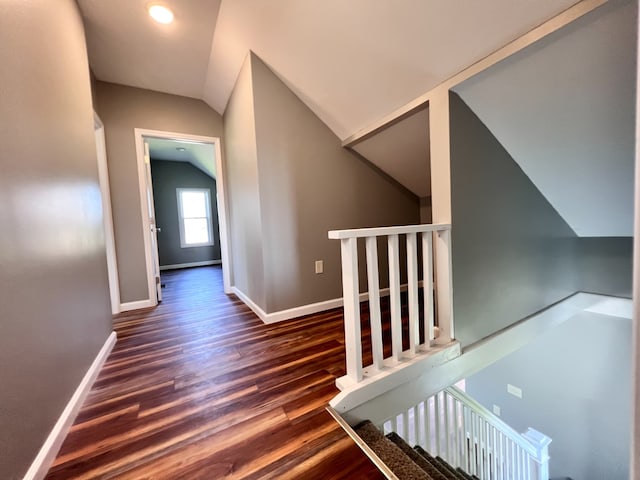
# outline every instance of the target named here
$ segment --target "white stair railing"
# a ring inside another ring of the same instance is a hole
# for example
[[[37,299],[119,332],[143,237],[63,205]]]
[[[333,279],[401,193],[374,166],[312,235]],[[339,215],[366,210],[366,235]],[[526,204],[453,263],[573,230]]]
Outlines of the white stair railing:
[[[362,381],[365,376],[372,377],[388,366],[410,361],[418,355],[427,352],[435,345],[446,345],[454,339],[452,304],[451,257],[450,224],[429,224],[333,231],[329,231],[329,238],[341,240],[346,360],[346,383],[356,384]],[[371,343],[373,361],[369,369],[363,367],[358,259],[358,239],[363,239],[366,250],[367,280],[370,317]],[[389,295],[391,322],[391,358],[384,358],[384,353],[380,300],[381,295],[378,259],[378,240],[385,236],[388,250],[389,282]],[[401,269],[400,242],[403,236],[406,240],[409,349],[403,350],[401,291]],[[422,251],[422,273],[424,294],[420,301],[419,288],[419,250]],[[419,319],[421,309],[424,313],[424,337],[421,342]],[[436,301],[435,310],[433,298],[434,281]],[[436,336],[436,318],[438,332]]]
[[[551,441],[549,437],[531,428],[521,435],[508,425],[457,387],[449,387],[443,391],[388,419],[380,427],[384,433],[395,432],[412,446],[418,445],[431,454],[442,458],[455,468],[460,467],[469,474],[474,475],[483,480],[549,480],[549,461],[548,446]]]

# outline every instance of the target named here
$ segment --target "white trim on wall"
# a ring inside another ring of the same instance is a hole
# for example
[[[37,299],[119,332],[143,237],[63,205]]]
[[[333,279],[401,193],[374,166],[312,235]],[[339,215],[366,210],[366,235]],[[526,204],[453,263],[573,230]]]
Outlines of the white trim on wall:
[[[112,211],[111,204],[109,179],[104,127],[103,123],[95,111],[94,114],[94,123],[99,181],[101,193],[106,254],[112,314],[119,314],[120,298],[120,291],[117,264],[114,232]]]
[[[153,307],[157,305],[155,301],[155,296],[154,299],[149,299],[143,300],[124,303],[120,303],[120,311],[122,312],[147,308]]]
[[[156,305],[155,282],[153,263],[153,254],[148,232],[150,228],[148,215],[145,215],[146,205],[146,197],[144,151],[144,137],[149,137],[212,144],[215,152],[217,197],[218,223],[220,238],[221,257],[223,268],[223,278],[224,292],[228,294],[232,293],[231,282],[231,276],[232,266],[231,262],[229,236],[227,228],[228,222],[228,215],[225,182],[225,164],[222,158],[221,142],[219,137],[212,137],[173,132],[161,131],[136,128],[134,130],[138,171],[140,206],[145,252],[145,259],[147,267],[148,299],[122,305],[138,304],[142,302],[148,302],[143,306],[138,306],[134,308],[143,308]]]
[[[45,477],[59,450],[64,440],[69,429],[73,423],[98,374],[116,342],[116,333],[112,332],[107,339],[84,376],[41,448],[23,479],[24,480],[39,480]]]
[[[341,297],[319,302],[270,313],[266,312],[260,307],[246,294],[234,286],[231,291],[244,303],[266,324],[275,323],[329,310],[343,306],[343,298]],[[389,296],[390,291],[389,288],[380,289],[380,297]],[[360,302],[368,300],[368,293],[364,292],[359,295]],[[407,291],[407,284],[402,284],[401,291]],[[420,281],[418,286],[422,287],[422,281]]]
[[[160,268],[161,271],[177,269],[196,267],[204,266],[217,265],[221,265],[223,261],[219,260],[209,260],[207,261],[203,261],[187,263],[175,264],[165,265],[161,265]]]

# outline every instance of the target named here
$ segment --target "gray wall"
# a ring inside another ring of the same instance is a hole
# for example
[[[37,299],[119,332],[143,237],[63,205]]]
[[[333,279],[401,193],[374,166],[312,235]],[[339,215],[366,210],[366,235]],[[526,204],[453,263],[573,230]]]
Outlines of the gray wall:
[[[239,74],[224,114],[226,173],[229,218],[229,230],[232,260],[233,285],[264,309],[266,304],[263,256],[262,223],[259,187],[256,137],[251,64],[247,57]]]
[[[581,291],[631,298],[632,280],[632,273],[633,241],[632,237],[578,237],[577,244],[579,287]]]
[[[110,183],[121,300],[123,303],[148,299],[148,292],[144,251],[144,241],[141,218],[134,132],[134,128],[139,128],[207,136],[222,137],[223,129],[221,116],[200,100],[97,81],[96,85],[97,111],[105,126],[105,131]]]
[[[629,319],[615,318],[589,313],[583,313],[548,331],[521,349],[466,380],[466,391],[490,410],[494,404],[501,406],[501,418],[521,433],[530,426],[550,436],[551,476],[562,477],[567,476],[577,480],[628,480],[630,426],[631,422],[631,323]],[[523,398],[519,399],[506,392],[507,382],[523,389]]]
[[[257,56],[251,55],[252,62],[257,150],[261,200],[267,311],[272,312],[342,296],[340,250],[338,241],[326,238],[329,230],[370,226],[419,224],[419,209],[417,197],[379,173],[377,169],[342,147],[339,139]],[[314,260],[324,260],[324,273],[318,276],[314,271]]]
[[[216,181],[188,162],[172,161],[158,161],[152,159],[151,166],[155,209],[157,224],[161,229],[158,235],[158,245],[160,265],[163,266],[217,260],[221,258],[217,207],[216,202]],[[180,231],[176,188],[206,188],[210,190],[211,214],[214,240],[211,246],[181,248]]]
[[[468,345],[569,295],[578,290],[574,253],[576,235],[477,117],[455,93],[450,95],[451,146],[453,277],[456,336],[464,345]]]
[[[0,478],[21,479],[112,329],[92,109],[89,72],[81,17],[73,0],[35,0],[28,2],[10,0],[3,2],[0,18],[0,119],[0,223],[4,226],[0,238],[0,425]]]
[[[632,239],[627,237],[578,237],[487,128],[456,93],[450,94],[453,254],[454,314],[457,338],[465,346],[481,339],[578,291],[631,297]]]
[[[245,62],[225,114],[227,176],[229,187],[235,284],[268,313],[341,297],[340,243],[327,239],[327,231],[336,229],[419,223],[419,207],[417,197],[388,179],[356,155],[342,148],[340,141],[328,128],[260,59],[251,54]],[[324,260],[324,274],[314,274],[314,260]]]

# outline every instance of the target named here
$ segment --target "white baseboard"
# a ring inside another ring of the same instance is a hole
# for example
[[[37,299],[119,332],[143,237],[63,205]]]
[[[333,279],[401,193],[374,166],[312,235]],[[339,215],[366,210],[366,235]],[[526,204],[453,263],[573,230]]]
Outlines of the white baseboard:
[[[124,303],[120,304],[120,312],[122,312],[134,310],[156,306],[156,304],[153,300],[147,299],[148,300],[143,300]]]
[[[275,312],[267,313],[254,302],[248,295],[241,291],[236,287],[232,287],[232,292],[250,308],[264,323],[268,324],[275,323],[303,316],[321,312],[343,306],[343,297],[305,305]],[[360,302],[368,300],[368,292],[364,292],[359,294]],[[389,296],[389,288],[380,289],[380,297]],[[405,291],[408,285],[404,284],[401,287],[401,291]],[[422,287],[422,282],[419,282],[419,286]]]
[[[100,350],[51,431],[23,479],[24,480],[39,480],[45,477],[59,450],[65,438],[67,433],[79,411],[97,376],[116,342],[116,333],[112,332],[109,336]]]
[[[178,264],[164,265],[159,267],[161,271],[186,268],[204,266],[214,265],[218,265],[222,264],[222,260],[210,260],[209,261],[205,261],[186,263]]]

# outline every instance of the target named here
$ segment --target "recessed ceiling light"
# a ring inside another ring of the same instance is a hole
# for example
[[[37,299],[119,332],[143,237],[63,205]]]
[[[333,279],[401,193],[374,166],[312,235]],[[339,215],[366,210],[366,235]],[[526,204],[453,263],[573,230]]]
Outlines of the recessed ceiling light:
[[[172,11],[166,7],[159,5],[151,5],[148,10],[149,14],[153,19],[159,23],[164,24],[169,24],[173,21],[174,15]]]
[[[176,147],[176,150],[180,152],[185,152],[186,150],[186,148],[182,147]]]

